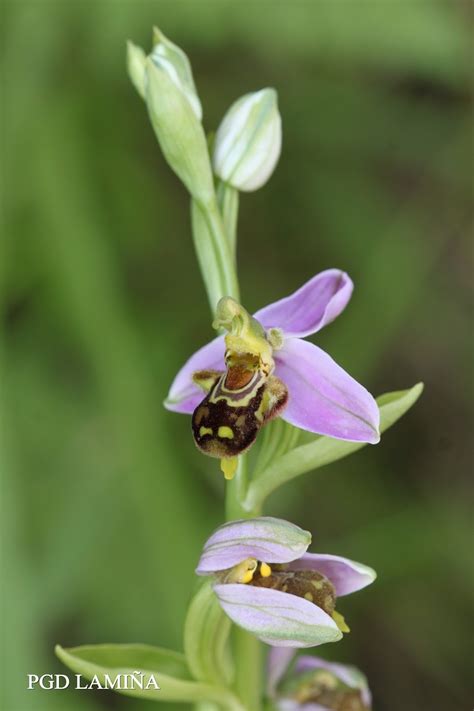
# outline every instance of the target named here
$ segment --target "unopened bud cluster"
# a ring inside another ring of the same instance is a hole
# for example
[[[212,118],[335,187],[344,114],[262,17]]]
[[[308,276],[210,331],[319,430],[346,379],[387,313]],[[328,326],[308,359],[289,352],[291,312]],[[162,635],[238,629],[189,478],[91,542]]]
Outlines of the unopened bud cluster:
[[[212,165],[202,124],[202,107],[195,85],[189,60],[185,53],[156,28],[153,35],[153,47],[148,57],[141,48],[129,42],[127,57],[129,75],[140,96],[146,101],[151,121],[166,160],[194,198],[205,204],[213,196],[213,183],[212,170],[224,182],[241,191],[253,191],[265,184],[274,170],[281,151],[281,118],[278,110],[276,90],[267,88],[241,97],[229,108],[216,132],[212,158]]]

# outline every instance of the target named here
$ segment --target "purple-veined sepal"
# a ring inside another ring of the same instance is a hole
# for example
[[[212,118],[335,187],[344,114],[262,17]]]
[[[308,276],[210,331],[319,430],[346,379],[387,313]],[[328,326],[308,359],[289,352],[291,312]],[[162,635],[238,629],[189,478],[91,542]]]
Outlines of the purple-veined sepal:
[[[233,567],[248,558],[252,558],[269,563],[288,563],[299,558],[305,553],[311,542],[311,534],[292,523],[273,517],[260,517],[252,519],[232,521],[221,526],[215,531],[207,541],[195,572],[199,575],[208,575]]]
[[[324,575],[331,581],[335,588],[337,597],[341,597],[352,593],[364,588],[374,582],[377,576],[376,572],[371,568],[361,563],[339,556],[325,554],[305,553],[299,558],[290,563],[288,567],[293,570],[315,570]]]
[[[214,590],[223,609],[234,623],[254,634],[262,641],[272,646],[311,647],[341,639],[342,634],[333,619],[320,608],[306,600],[277,590],[262,588],[256,588],[250,585],[236,584],[216,584]]]

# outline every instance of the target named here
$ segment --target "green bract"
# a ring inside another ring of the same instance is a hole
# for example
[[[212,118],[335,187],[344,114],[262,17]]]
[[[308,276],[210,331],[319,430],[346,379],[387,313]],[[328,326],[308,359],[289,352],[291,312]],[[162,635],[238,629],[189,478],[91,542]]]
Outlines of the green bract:
[[[316,436],[309,443],[300,445],[269,462],[264,469],[259,471],[254,481],[250,485],[243,505],[244,509],[252,512],[259,511],[267,496],[285,483],[304,473],[323,466],[342,458],[362,448],[366,444],[355,442],[347,442],[323,436]],[[383,394],[376,400],[380,410],[380,431],[383,432],[390,427],[412,407],[420,396],[423,390],[423,383],[418,383],[410,389]]]
[[[187,613],[184,631],[184,647],[188,665],[194,677],[200,681],[229,684],[233,677],[233,662],[228,643],[231,626],[231,621],[225,614],[220,606],[212,589],[211,580],[206,580],[192,600]]]

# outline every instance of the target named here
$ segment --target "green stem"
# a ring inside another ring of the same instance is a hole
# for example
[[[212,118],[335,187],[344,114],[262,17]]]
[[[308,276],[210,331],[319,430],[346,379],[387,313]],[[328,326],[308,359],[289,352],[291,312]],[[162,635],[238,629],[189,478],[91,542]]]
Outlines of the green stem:
[[[229,184],[219,180],[217,187],[217,202],[223,219],[224,227],[231,250],[232,255],[235,262],[236,256],[237,230],[237,225],[239,201],[239,194],[238,190]]]
[[[261,677],[262,655],[261,644],[255,636],[238,627],[233,628],[233,646],[235,665],[235,691],[248,711],[257,711],[261,708],[262,692],[262,681]],[[233,479],[227,483],[226,492],[226,517],[228,521],[243,518],[248,518],[259,515],[259,510],[247,511],[242,506],[247,490],[247,460],[246,455],[240,455],[236,473]]]
[[[234,651],[236,663],[236,668],[235,691],[245,707],[249,711],[260,711],[262,702],[262,646],[258,639],[252,634],[238,627],[234,627]]]
[[[191,216],[193,235],[197,257],[200,265],[202,275],[210,303],[212,315],[214,315],[217,302],[224,296],[230,296],[239,301],[239,289],[234,259],[215,197],[205,203],[191,202]]]
[[[238,207],[238,192],[229,186],[219,185],[219,199],[214,198],[206,203],[199,203],[192,199],[191,210],[194,243],[213,315],[218,301],[224,296],[230,296],[239,301],[239,289],[235,263],[236,230]],[[235,668],[235,692],[247,711],[260,711],[262,700],[262,684],[261,645],[258,639],[241,628],[235,627],[233,633]],[[239,459],[237,470],[233,480],[227,483],[226,498],[226,519],[231,520],[259,515],[259,510],[245,511],[243,505],[247,492],[247,462],[244,454]]]
[[[242,503],[245,499],[247,490],[247,464],[246,455],[240,455],[238,461],[237,469],[233,479],[226,484],[226,520],[232,520],[249,517],[249,514],[242,508]]]

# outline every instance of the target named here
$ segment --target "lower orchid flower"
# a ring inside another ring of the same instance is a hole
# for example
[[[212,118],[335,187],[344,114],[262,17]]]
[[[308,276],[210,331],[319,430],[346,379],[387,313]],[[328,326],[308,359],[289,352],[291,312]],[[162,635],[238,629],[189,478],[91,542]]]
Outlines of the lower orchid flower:
[[[334,555],[306,553],[312,538],[310,533],[289,522],[271,517],[261,517],[253,519],[233,521],[218,528],[206,542],[196,571],[197,575],[214,575],[213,589],[222,608],[235,624],[253,633],[261,640],[269,645],[287,647],[309,647],[339,640],[349,629],[340,613],[336,609],[337,598],[354,592],[372,583],[376,576],[372,569],[359,563]]]
[[[352,666],[329,662],[321,658],[310,656],[300,656],[287,674],[294,656],[294,650],[286,648],[275,648],[270,651],[268,662],[268,694],[278,711],[368,711],[372,708],[370,691],[365,676],[356,668]]]
[[[194,354],[175,377],[165,404],[168,409],[193,415],[193,432],[196,444],[206,454],[226,460],[233,459],[252,445],[260,428],[277,415],[300,429],[345,440],[375,443],[379,441],[379,412],[376,402],[369,392],[315,345],[301,339],[317,332],[337,317],[350,299],[353,285],[347,274],[334,268],[315,276],[294,293],[258,311],[252,318],[240,304],[229,297],[221,298],[216,311],[215,328],[225,328],[230,332],[225,336],[219,336]],[[236,463],[223,467],[224,473],[231,479]],[[202,389],[207,393],[203,400]]]

